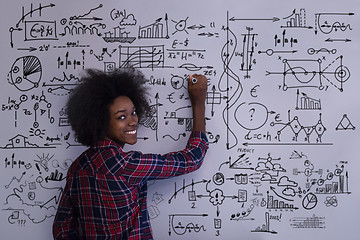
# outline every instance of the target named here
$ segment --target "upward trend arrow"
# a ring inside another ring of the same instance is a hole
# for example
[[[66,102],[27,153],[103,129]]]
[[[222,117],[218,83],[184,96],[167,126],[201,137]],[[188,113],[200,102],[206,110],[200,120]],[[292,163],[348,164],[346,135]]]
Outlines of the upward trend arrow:
[[[49,4],[44,6],[41,6],[41,3],[38,8],[34,9],[31,9],[29,12],[22,16],[22,18],[17,22],[16,27],[18,27],[20,23],[21,22],[29,15],[33,14],[36,11],[40,11],[41,14],[41,10],[45,8],[52,7],[53,7],[56,5],[52,3]]]

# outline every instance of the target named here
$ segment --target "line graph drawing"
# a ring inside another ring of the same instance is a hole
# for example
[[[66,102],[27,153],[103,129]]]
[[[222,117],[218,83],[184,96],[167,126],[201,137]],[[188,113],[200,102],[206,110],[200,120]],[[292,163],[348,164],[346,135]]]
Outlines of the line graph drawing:
[[[177,189],[176,182],[174,184],[174,193],[170,198],[168,201],[169,205],[171,203],[173,199],[176,199],[177,195],[182,191],[184,193],[186,188],[192,187],[191,188],[190,192],[194,192],[194,186],[198,184],[204,184],[209,182],[208,180],[204,179],[203,180],[197,181],[196,182],[192,181],[191,182],[190,184],[186,184],[185,180],[184,179],[183,184],[181,188]],[[196,196],[191,196],[190,194],[190,199],[192,199],[194,201],[196,198]]]
[[[33,6],[32,2],[30,5],[30,11],[29,11],[25,13],[25,8],[23,5],[22,10],[22,16],[18,22],[16,23],[16,27],[19,27],[20,22],[24,22],[25,19],[30,16],[31,18],[33,13],[38,12],[39,16],[43,15],[42,14],[42,10],[46,8],[53,7],[55,7],[55,4],[50,4],[43,6],[39,2],[39,7],[34,9]]]
[[[27,172],[23,172],[20,177],[18,177],[14,176],[6,186],[5,184],[5,188],[8,189],[12,183],[12,182],[16,181],[18,183],[22,181],[22,179],[26,173]]]
[[[97,10],[102,8],[103,6],[103,4],[99,4],[98,6],[91,9],[86,13],[85,13],[81,15],[74,15],[70,17],[70,20],[84,20],[95,19],[93,18],[90,18],[86,17],[88,16],[93,12]],[[101,20],[101,18],[95,18],[96,19]]]
[[[117,51],[117,48],[115,48],[111,50],[110,50],[107,48],[102,48],[102,49],[101,53],[95,53],[93,49],[92,49],[88,52],[93,55],[94,55],[95,58],[99,61],[104,61],[104,56],[106,56],[110,58],[112,58],[113,54]],[[111,69],[110,67],[109,69]]]
[[[141,68],[152,68],[150,69],[159,68],[165,68],[164,61],[164,56],[165,54],[164,49],[164,45],[142,46],[136,46],[126,47],[119,45],[119,64],[120,68],[132,67]]]
[[[33,8],[33,3],[31,3],[30,6],[30,10],[28,11],[26,11],[24,5],[22,8],[22,15],[18,22],[15,25],[15,27],[11,27],[9,28],[10,36],[10,45],[12,49],[14,46],[13,37],[13,33],[14,31],[18,31],[19,32],[23,30],[20,26],[21,23],[24,23],[25,19],[33,17],[33,14],[37,12],[39,16],[39,18],[42,14],[42,10],[47,8],[51,8],[55,7],[55,4],[52,3],[44,6],[40,3],[39,2],[39,7],[35,8]],[[25,25],[25,32],[27,32],[26,29],[28,29],[32,29],[28,27],[26,28],[26,23]],[[56,38],[57,37],[53,38],[48,38],[55,40]],[[52,24],[55,24],[55,22],[52,22]],[[51,33],[49,30],[47,33]]]
[[[106,24],[99,22],[99,21],[103,20],[102,18],[98,17],[89,17],[90,14],[95,11],[102,8],[104,4],[99,4],[98,6],[91,9],[86,13],[79,15],[74,15],[70,17],[69,16],[69,21],[65,18],[61,19],[60,24],[64,26],[64,28],[63,32],[58,35],[63,36],[69,35],[71,36],[78,35],[88,35],[86,34],[92,35],[101,36],[102,34],[100,30],[106,28]]]
[[[63,72],[63,76],[62,78],[54,77],[50,80],[50,83],[44,82],[43,81],[42,87],[46,87],[48,88],[47,92],[57,96],[64,96],[70,94],[70,93],[74,87],[78,85],[80,83],[79,78],[73,75],[74,74],[67,75],[66,72]]]

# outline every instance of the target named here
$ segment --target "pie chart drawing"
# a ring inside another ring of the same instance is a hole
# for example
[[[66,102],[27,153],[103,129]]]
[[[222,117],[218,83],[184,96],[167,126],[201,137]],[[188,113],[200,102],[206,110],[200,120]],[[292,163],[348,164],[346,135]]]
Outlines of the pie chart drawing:
[[[23,57],[17,58],[13,64],[9,73],[9,80],[10,84],[15,86],[18,90],[23,91],[28,91],[39,86],[39,82],[40,82],[42,74],[42,67],[39,59],[35,56],[25,56]]]
[[[317,204],[318,202],[318,200],[315,194],[311,193],[308,193],[304,198],[302,202],[302,207],[303,205],[304,209],[309,210],[313,209]]]

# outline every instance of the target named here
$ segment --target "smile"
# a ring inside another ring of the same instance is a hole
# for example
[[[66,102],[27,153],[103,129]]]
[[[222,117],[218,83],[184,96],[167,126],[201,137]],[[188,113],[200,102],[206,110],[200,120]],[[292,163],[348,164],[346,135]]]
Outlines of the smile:
[[[134,131],[128,131],[124,133],[126,134],[130,134],[130,135],[138,133],[137,132],[137,130],[132,130]]]

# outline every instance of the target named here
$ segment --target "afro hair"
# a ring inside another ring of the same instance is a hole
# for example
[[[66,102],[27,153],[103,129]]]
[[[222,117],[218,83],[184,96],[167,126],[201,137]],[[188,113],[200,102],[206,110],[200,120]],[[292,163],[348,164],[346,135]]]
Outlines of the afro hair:
[[[86,146],[93,146],[96,142],[105,138],[109,125],[110,118],[109,113],[109,107],[118,96],[128,96],[134,104],[139,120],[149,111],[149,106],[147,100],[148,89],[145,87],[146,80],[144,76],[140,71],[133,68],[124,68],[115,70],[109,73],[94,69],[87,69],[78,86],[72,90],[66,105],[66,108],[69,122],[75,133],[75,136],[78,142]]]

